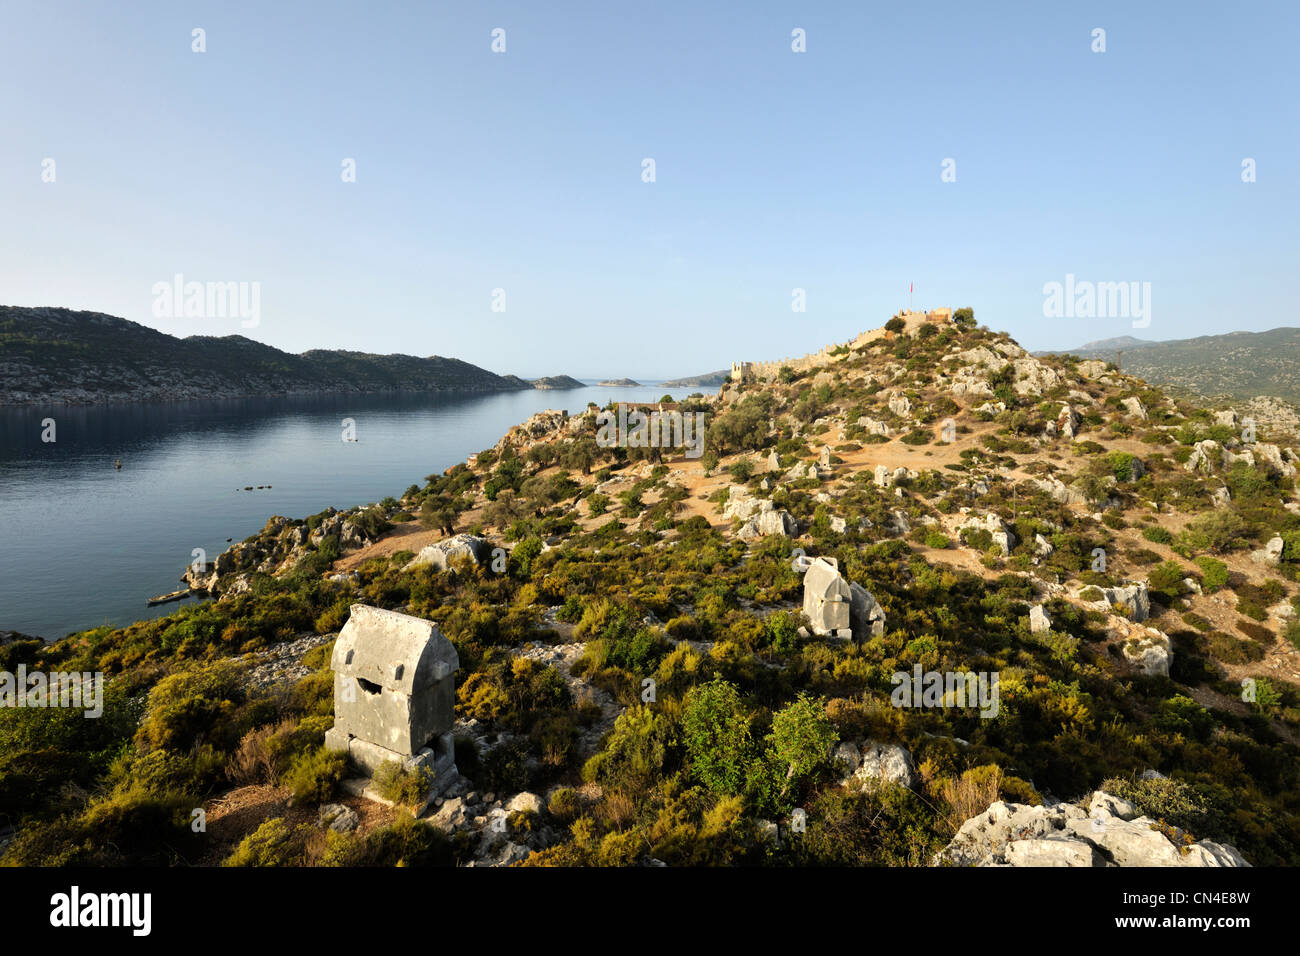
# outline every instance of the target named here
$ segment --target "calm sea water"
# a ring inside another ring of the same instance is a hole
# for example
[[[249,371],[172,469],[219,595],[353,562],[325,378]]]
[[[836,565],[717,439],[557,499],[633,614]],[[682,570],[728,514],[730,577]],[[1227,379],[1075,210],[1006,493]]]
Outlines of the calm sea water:
[[[559,391],[529,390],[496,394],[443,394],[254,399],[82,407],[0,408],[0,630],[15,630],[52,639],[80,629],[105,624],[119,625],[172,612],[177,604],[148,608],[146,598],[176,589],[195,548],[203,548],[210,560],[228,545],[261,529],[270,515],[303,517],[331,506],[342,509],[399,495],[408,487],[493,444],[513,425],[548,407],[579,411],[590,401],[654,401],[668,390],[678,398],[707,388],[669,389],[649,384],[641,388],[588,388]],[[41,421],[55,418],[57,441],[43,443]],[[356,443],[342,441],[342,419],[355,419]],[[271,485],[269,490],[242,491],[245,485]]]

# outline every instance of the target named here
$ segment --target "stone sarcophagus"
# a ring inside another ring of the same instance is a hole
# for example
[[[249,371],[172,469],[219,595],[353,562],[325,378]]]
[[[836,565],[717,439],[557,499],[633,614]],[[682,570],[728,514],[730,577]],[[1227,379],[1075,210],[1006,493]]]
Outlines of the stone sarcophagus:
[[[327,748],[347,752],[356,764],[372,775],[387,761],[399,761],[409,768],[424,767],[433,773],[436,787],[455,776],[453,739],[455,675],[460,663],[455,648],[431,621],[356,603],[336,641],[331,660],[334,677],[335,725],[324,735]]]

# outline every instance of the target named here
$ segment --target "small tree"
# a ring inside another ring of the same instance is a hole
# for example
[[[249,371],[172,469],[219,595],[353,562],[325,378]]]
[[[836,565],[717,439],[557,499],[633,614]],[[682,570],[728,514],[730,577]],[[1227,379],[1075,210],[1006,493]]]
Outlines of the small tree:
[[[897,334],[902,332],[906,326],[905,321],[900,317],[895,316],[888,321],[884,327],[886,331]]]
[[[735,686],[720,679],[697,686],[686,695],[683,718],[683,737],[691,770],[712,792],[727,795],[739,794],[744,784],[746,764],[751,755],[752,745],[747,716]]]
[[[798,698],[774,715],[770,740],[777,758],[786,768],[785,792],[797,787],[829,763],[832,750],[838,739],[837,732],[826,714],[822,702],[801,693]]]

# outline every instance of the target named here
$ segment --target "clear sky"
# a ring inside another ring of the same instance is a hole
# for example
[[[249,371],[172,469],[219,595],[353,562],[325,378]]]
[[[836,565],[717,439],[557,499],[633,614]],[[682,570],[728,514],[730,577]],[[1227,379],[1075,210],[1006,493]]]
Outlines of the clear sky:
[[[914,293],[917,307],[972,305],[979,320],[1038,350],[1128,334],[1156,340],[1296,324],[1299,3],[955,3],[571,2],[357,3],[4,1],[0,43],[0,304],[61,306],[108,312],[179,335],[241,333],[292,352],[319,347],[456,356],[504,374],[671,377],[811,351],[879,325]],[[1130,319],[1044,318],[1044,285],[1070,274],[1081,280],[1151,282],[1151,326],[1135,330]],[[260,282],[260,324],[244,330],[237,319],[154,317],[152,286],[179,273],[189,281]],[[1242,159],[1256,160],[1257,182],[1242,183]],[[193,28],[206,30],[206,53],[191,52]],[[356,183],[341,181],[343,159],[356,159]],[[792,289],[805,289],[807,312],[792,312]],[[806,53],[791,51],[793,29],[806,30]],[[491,52],[493,29],[505,29],[506,52]],[[642,159],[655,159],[655,183],[642,182]],[[1106,52],[1092,52],[1094,28],[1106,30]],[[955,160],[956,182],[941,182],[943,160]],[[505,289],[505,312],[492,312],[493,289]],[[43,159],[55,160],[55,182],[42,182]]]

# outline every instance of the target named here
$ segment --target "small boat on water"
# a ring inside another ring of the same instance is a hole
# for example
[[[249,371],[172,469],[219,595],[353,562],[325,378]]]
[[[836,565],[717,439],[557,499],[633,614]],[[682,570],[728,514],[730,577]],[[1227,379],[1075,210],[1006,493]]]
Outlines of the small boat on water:
[[[191,592],[190,588],[186,588],[150,598],[147,601],[148,606],[154,606],[172,602],[182,600],[190,596]]]
[[[120,458],[115,461],[115,470],[121,470],[122,464]]]

